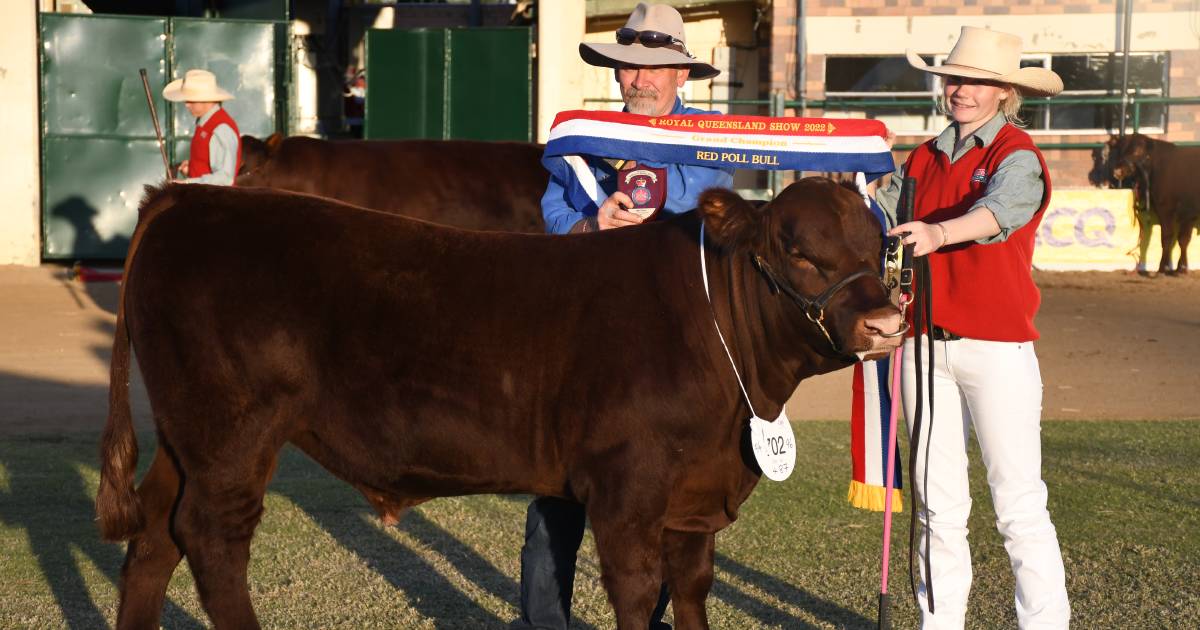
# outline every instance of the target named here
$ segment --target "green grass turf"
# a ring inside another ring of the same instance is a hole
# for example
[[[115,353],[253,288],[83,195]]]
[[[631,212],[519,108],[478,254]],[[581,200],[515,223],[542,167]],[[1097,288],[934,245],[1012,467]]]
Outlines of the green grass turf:
[[[275,628],[501,628],[517,615],[519,560],[526,497],[485,496],[437,500],[410,512],[397,528],[383,527],[357,493],[290,448],[281,460],[252,549],[250,583],[262,625]],[[1050,508],[1063,547],[1075,628],[1200,628],[1200,421],[1174,422],[1048,422],[1044,424],[1044,472],[1050,488]],[[717,536],[716,582],[707,605],[714,628],[873,628],[878,588],[881,516],[849,508],[844,499],[849,473],[848,428],[844,421],[796,424],[801,449],[795,474],[786,483],[762,482],[744,507],[739,521]],[[0,628],[103,627],[114,618],[123,547],[98,541],[91,505],[97,481],[96,435],[55,438],[0,437]],[[971,523],[975,577],[968,626],[974,628],[1015,627],[1011,572],[998,534],[977,454],[972,445],[975,508]],[[581,552],[575,596],[576,628],[607,628],[613,626],[590,533]],[[893,617],[898,628],[916,627],[916,617],[907,586],[907,513],[897,519],[892,566]],[[187,628],[207,626],[184,562],[173,576],[163,625]],[[153,446],[152,435],[141,435],[143,469]]]

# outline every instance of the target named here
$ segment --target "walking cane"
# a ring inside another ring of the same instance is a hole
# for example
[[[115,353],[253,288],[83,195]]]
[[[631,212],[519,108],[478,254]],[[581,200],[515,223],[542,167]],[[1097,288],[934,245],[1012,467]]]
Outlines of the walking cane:
[[[147,70],[143,68],[139,70],[143,85],[145,94],[152,119],[158,145],[166,173],[167,181],[169,182],[174,180],[165,148],[165,144],[151,91],[148,81]]]
[[[891,626],[888,587],[893,496],[899,403],[901,396],[900,381],[903,344],[893,352],[891,359],[891,402],[887,448],[884,519],[881,568],[881,583],[878,614],[878,630],[890,630]],[[912,297],[913,273],[913,244],[903,245],[903,251],[900,272],[900,287],[899,304],[903,320]],[[898,225],[912,221],[916,178],[904,178],[897,210]]]

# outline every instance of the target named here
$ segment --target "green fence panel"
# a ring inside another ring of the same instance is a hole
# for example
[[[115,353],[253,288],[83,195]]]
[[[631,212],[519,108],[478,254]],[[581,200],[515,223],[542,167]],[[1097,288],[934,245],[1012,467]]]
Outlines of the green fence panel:
[[[160,183],[165,177],[138,69],[146,69],[170,155],[178,162],[186,157],[194,122],[184,107],[165,102],[160,93],[168,81],[191,68],[206,68],[217,74],[218,81],[238,97],[227,105],[243,133],[265,136],[277,130],[286,132],[288,116],[288,30],[287,23],[129,16],[117,17],[42,13],[40,18],[42,117],[42,207],[43,259],[50,260],[123,258],[135,225],[143,185]]]
[[[116,259],[124,257],[137,220],[137,207],[143,195],[144,185],[162,180],[164,175],[162,161],[155,140],[114,139],[79,136],[59,136],[43,139],[43,254],[46,259]]]
[[[276,26],[272,23],[176,18],[172,26],[173,46],[172,79],[180,78],[190,69],[204,69],[214,73],[220,86],[233,94],[235,98],[223,104],[237,124],[241,133],[264,137],[277,130]],[[195,120],[181,103],[173,107],[174,127],[177,136],[190,139]],[[188,150],[185,142],[184,153]]]
[[[46,134],[112,134],[153,136],[154,132],[138,70],[145,67],[152,88],[163,84],[167,69],[165,61],[167,20],[154,18],[99,17],[41,13],[43,130]],[[155,91],[161,124],[165,124],[166,109],[161,94]]]
[[[367,32],[365,49],[367,90],[365,104],[364,137],[371,139],[401,139],[414,138],[439,139],[444,137],[445,69],[445,33],[442,29],[386,30],[372,29]]]
[[[532,134],[530,29],[521,27],[498,28],[383,30],[369,30],[366,41],[366,68],[367,88],[364,136],[374,139],[395,139],[414,138],[530,141]]]
[[[448,105],[449,111],[449,137],[463,139],[532,141],[531,69],[530,46],[531,29],[518,27],[453,29],[448,32],[450,45]]]

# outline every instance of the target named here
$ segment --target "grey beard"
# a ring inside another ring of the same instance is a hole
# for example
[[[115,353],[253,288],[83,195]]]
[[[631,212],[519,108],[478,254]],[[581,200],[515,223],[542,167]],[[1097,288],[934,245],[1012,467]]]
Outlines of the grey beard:
[[[657,114],[657,105],[656,101],[658,94],[653,92],[645,91],[637,91],[631,90],[625,94],[625,101],[628,112],[641,115],[653,115]]]

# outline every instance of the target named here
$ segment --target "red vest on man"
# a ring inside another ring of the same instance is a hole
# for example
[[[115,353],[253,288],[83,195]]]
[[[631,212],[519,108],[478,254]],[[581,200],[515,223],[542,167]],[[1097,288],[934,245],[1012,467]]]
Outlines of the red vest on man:
[[[242,164],[240,140],[240,133],[234,120],[223,107],[217,107],[212,116],[203,124],[197,127],[191,141],[188,168],[188,177],[193,178],[212,173],[209,151],[209,143],[213,133],[220,124],[227,124],[232,128],[237,141],[237,158],[235,168],[235,177]]]
[[[908,159],[905,173],[918,179],[914,210],[915,219],[934,223],[962,216],[985,194],[988,183],[1003,159],[1016,150],[1032,150],[1042,166],[1044,189],[1041,205],[1028,223],[1011,233],[1006,241],[985,245],[971,241],[942,248],[928,255],[932,282],[933,324],[968,338],[1014,342],[1031,341],[1039,338],[1033,320],[1040,304],[1040,293],[1030,275],[1036,233],[1051,194],[1051,183],[1044,159],[1027,133],[1006,123],[989,146],[969,151],[952,165],[947,155],[935,148],[936,138],[917,147]]]

